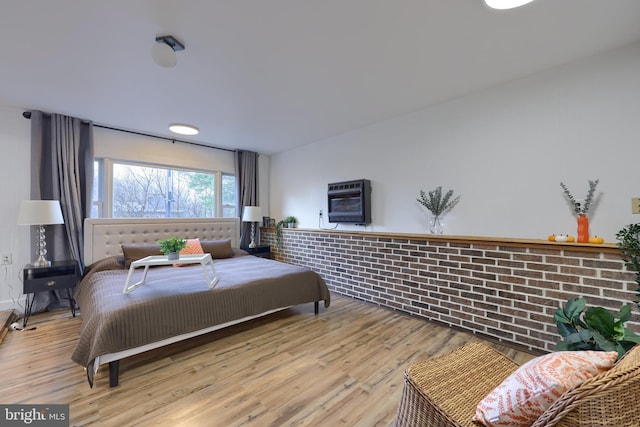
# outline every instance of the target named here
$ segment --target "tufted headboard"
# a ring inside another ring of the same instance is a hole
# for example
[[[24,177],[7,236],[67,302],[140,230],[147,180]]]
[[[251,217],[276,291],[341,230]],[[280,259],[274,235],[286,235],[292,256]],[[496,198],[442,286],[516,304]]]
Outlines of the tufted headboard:
[[[103,218],[99,219],[85,219],[84,226],[84,262],[87,266],[96,261],[109,256],[122,254],[121,244],[154,244],[158,240],[168,237],[199,238],[203,240],[211,240],[230,239],[232,248],[237,248],[239,243],[239,218],[150,218],[122,219]]]

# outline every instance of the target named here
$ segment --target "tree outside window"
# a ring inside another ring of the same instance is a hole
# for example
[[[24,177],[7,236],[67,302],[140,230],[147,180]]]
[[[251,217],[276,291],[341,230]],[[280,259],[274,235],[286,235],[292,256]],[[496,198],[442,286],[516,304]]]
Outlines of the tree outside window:
[[[113,163],[111,208],[113,218],[152,218],[175,217],[189,218],[222,216],[229,217],[236,216],[236,191],[235,176],[213,172],[192,171],[133,164]],[[218,190],[221,194],[218,198]]]

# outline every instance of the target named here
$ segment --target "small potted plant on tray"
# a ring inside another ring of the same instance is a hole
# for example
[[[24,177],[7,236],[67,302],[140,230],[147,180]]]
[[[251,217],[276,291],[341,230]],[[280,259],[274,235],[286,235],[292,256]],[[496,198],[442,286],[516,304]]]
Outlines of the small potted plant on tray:
[[[187,243],[185,239],[174,237],[172,237],[157,241],[161,246],[160,248],[161,252],[167,256],[169,260],[175,260],[179,259],[179,251],[185,248]]]

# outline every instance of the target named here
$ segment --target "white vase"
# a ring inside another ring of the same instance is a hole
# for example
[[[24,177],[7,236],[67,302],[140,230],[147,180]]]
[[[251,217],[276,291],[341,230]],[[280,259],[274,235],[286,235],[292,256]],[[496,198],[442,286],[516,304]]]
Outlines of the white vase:
[[[442,235],[444,231],[444,226],[440,217],[438,216],[433,216],[429,223],[429,230],[432,235]]]
[[[168,255],[167,256],[168,260],[178,260],[180,255],[179,252],[170,252],[166,254]]]

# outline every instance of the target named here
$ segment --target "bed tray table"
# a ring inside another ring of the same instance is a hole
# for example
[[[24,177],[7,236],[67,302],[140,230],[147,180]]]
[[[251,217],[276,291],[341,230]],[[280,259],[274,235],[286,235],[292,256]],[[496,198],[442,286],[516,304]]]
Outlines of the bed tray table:
[[[210,289],[214,288],[217,284],[219,280],[210,253],[205,254],[189,255],[181,255],[179,259],[175,260],[169,260],[167,256],[148,256],[139,260],[133,261],[130,266],[126,281],[122,292],[126,294],[131,292],[145,283],[149,267],[154,266],[170,265],[175,264],[195,264],[199,263],[202,265],[205,279]],[[130,284],[132,275],[136,268],[145,266],[142,278],[139,282]],[[211,275],[207,267],[210,266],[213,277]]]

